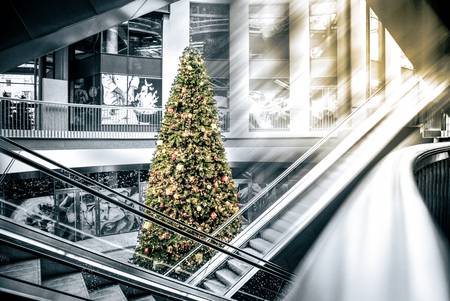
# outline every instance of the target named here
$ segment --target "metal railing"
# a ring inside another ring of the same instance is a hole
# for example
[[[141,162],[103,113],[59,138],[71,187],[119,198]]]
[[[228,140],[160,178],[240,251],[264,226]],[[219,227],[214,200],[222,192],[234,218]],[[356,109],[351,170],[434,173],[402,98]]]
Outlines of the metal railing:
[[[124,106],[93,105],[40,101],[0,97],[0,135],[5,137],[22,138],[98,139],[141,139],[154,138],[160,128],[163,116],[164,108],[149,108]],[[229,114],[225,111],[221,119],[222,131],[229,131]]]
[[[450,146],[448,143],[443,145],[447,147],[436,148],[421,154],[416,160],[414,166],[414,174],[418,189],[422,196],[423,200],[435,222],[441,229],[447,238],[450,239],[450,188],[449,184],[450,180]]]

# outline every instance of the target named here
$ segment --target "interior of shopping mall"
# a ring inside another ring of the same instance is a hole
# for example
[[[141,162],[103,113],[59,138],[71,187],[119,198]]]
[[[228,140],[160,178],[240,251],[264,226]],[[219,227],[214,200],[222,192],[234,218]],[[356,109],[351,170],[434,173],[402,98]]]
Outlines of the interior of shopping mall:
[[[0,90],[0,296],[5,300],[244,300],[257,301],[450,300],[450,16],[444,0],[120,0],[33,1],[19,0],[5,2],[0,15]]]

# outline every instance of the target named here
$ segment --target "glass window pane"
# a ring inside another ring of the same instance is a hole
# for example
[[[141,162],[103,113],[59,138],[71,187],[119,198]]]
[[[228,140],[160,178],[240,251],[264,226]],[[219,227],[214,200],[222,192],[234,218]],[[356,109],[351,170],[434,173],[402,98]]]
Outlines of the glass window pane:
[[[161,79],[155,79],[136,76],[128,76],[128,105],[137,107],[150,108],[161,107],[162,105],[161,95],[162,83]]]
[[[205,59],[229,59],[229,4],[191,3],[190,26],[190,42],[191,46],[199,50],[204,55]]]
[[[250,5],[249,27],[250,35],[250,58],[275,59],[289,59],[289,25],[288,4],[277,4],[275,5]]]
[[[94,35],[80,41],[76,43],[72,46],[75,55],[75,59],[79,59],[80,60],[100,52],[100,47],[101,33],[99,33]]]
[[[254,80],[250,80],[250,117],[250,130],[263,129],[288,129],[290,121],[290,113],[288,105],[289,97],[289,91],[287,87],[286,79],[271,79],[267,80],[261,79]]]
[[[103,32],[102,39],[103,39],[102,44],[102,51],[103,53],[127,55],[128,51],[128,22],[127,22],[116,26],[115,26]]]
[[[151,13],[141,17],[128,21],[129,29],[129,55],[153,58],[162,58],[162,18],[160,14]]]

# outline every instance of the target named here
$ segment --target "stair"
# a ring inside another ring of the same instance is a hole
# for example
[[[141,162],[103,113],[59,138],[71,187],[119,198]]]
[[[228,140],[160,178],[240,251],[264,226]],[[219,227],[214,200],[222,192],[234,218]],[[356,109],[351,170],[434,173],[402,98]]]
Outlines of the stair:
[[[0,274],[13,278],[40,285],[41,283],[41,267],[39,259],[32,259],[28,260],[19,262],[0,266]]]
[[[114,285],[106,287],[94,291],[89,294],[89,296],[92,300],[107,301],[127,301],[127,299],[119,285]]]
[[[217,280],[207,280],[203,282],[203,286],[210,291],[214,293],[221,294],[225,292],[227,288],[226,286],[219,281]]]
[[[215,273],[216,276],[219,281],[227,286],[231,286],[239,277],[237,277],[239,276],[229,269],[225,268],[220,270]]]
[[[147,295],[149,296],[143,296],[130,299],[128,300],[135,301],[156,301],[156,299],[151,295]]]
[[[271,228],[264,229],[266,230],[261,231],[261,237],[267,241],[269,241],[273,243],[277,242],[281,237],[282,233],[275,230]]]
[[[0,254],[3,258],[0,262],[0,275],[7,276],[12,278],[41,286],[62,293],[66,293],[76,297],[93,300],[108,301],[125,301],[129,300],[138,301],[156,301],[154,296],[145,294],[142,290],[126,286],[121,286],[113,283],[108,279],[90,273],[81,269],[60,263],[44,257],[35,259],[35,255],[0,244]],[[36,298],[41,299],[37,295]]]
[[[74,273],[69,275],[59,276],[48,280],[42,281],[42,285],[53,289],[71,294],[85,298],[89,298],[89,294],[87,289],[86,284],[81,273]]]
[[[257,238],[249,241],[249,245],[254,249],[263,254],[266,254],[270,249],[273,245],[273,244],[268,241],[261,238]]]
[[[237,274],[241,275],[250,270],[251,266],[252,265],[247,264],[236,259],[231,259],[227,261],[227,264],[230,269]]]

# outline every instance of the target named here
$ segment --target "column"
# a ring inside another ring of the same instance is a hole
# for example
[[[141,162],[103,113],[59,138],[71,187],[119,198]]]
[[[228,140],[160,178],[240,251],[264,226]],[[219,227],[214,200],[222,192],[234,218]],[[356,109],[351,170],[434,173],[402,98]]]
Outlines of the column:
[[[249,0],[234,0],[230,6],[230,130],[229,137],[242,137],[248,135],[249,131],[249,103],[248,99],[249,95]]]
[[[289,52],[290,76],[290,94],[291,116],[291,133],[295,135],[309,130],[310,116],[310,49],[309,26],[309,0],[291,0],[289,6],[289,40],[290,48]]]
[[[351,0],[351,27],[350,25],[351,30],[350,34],[351,38],[351,99],[352,109],[354,109],[364,102],[367,96],[368,74],[368,70],[367,66],[368,62],[367,41],[367,21],[366,0]]]

